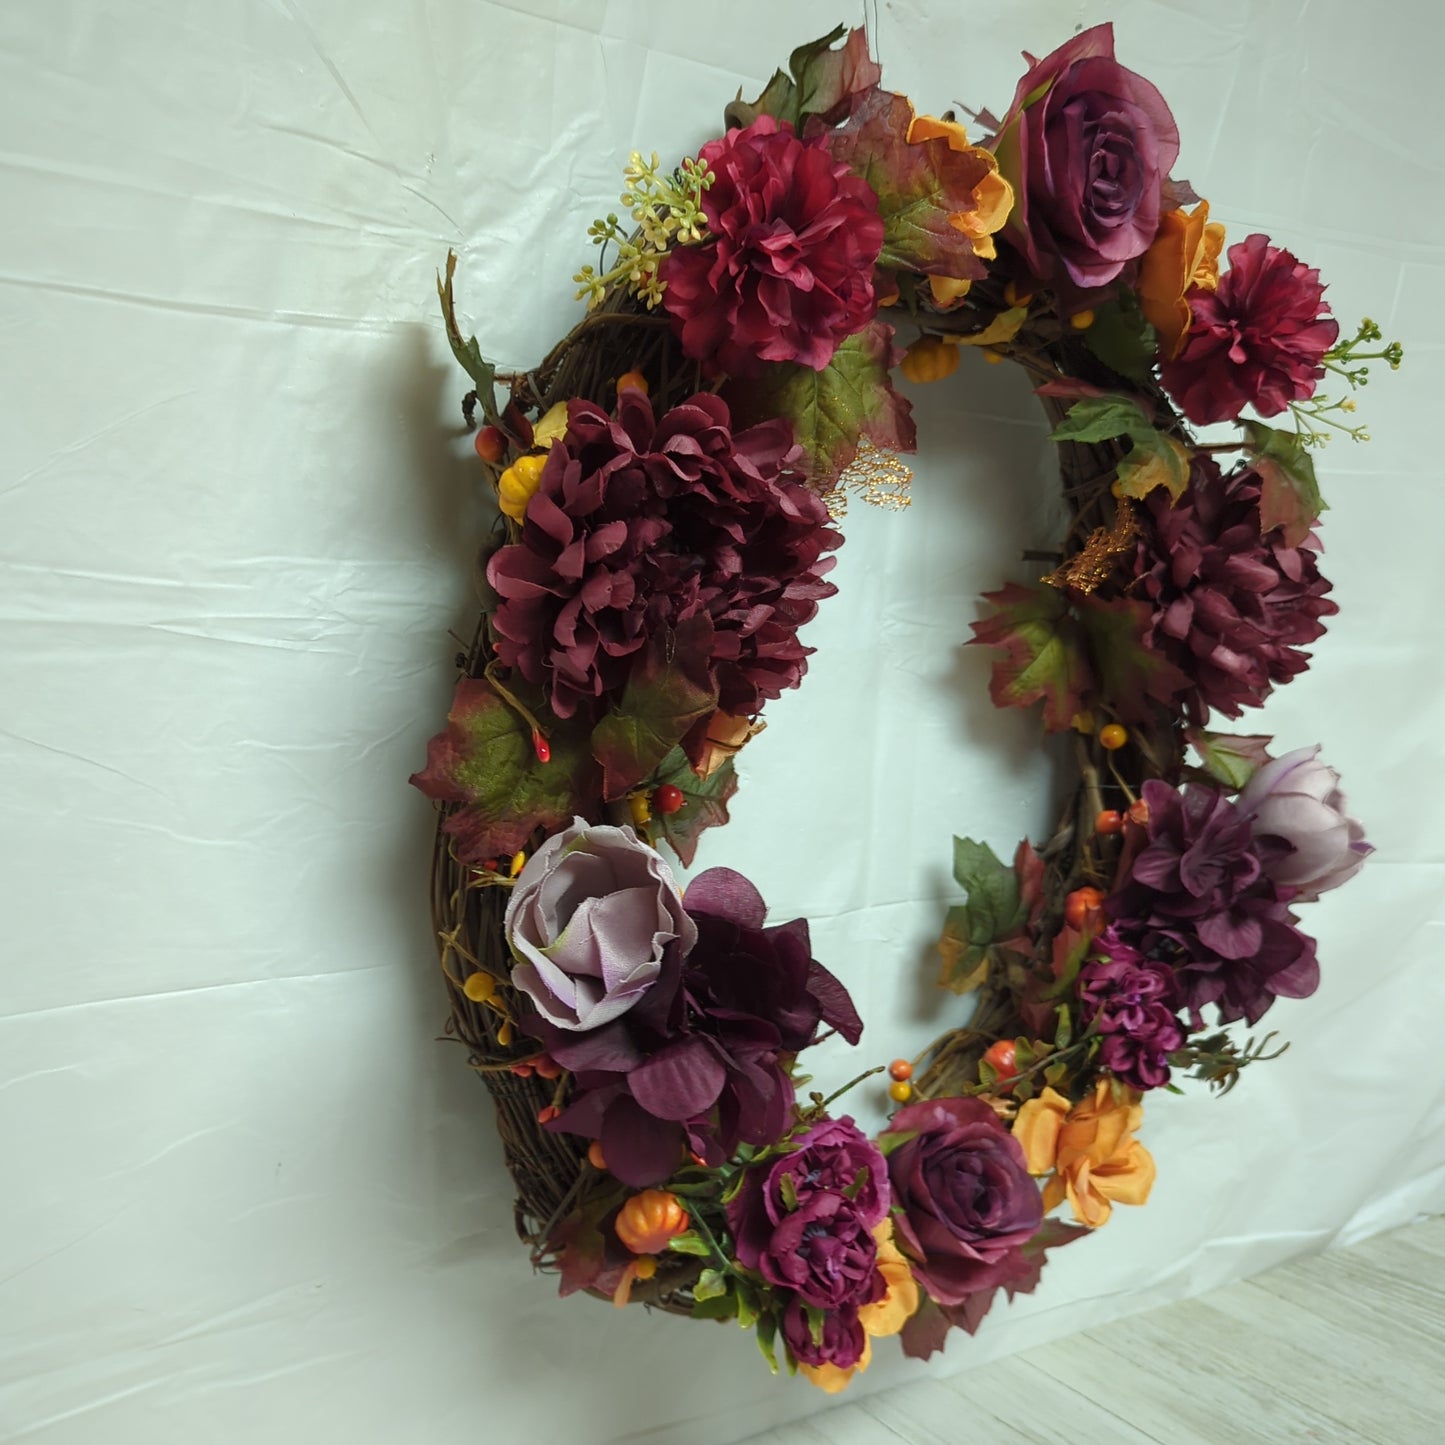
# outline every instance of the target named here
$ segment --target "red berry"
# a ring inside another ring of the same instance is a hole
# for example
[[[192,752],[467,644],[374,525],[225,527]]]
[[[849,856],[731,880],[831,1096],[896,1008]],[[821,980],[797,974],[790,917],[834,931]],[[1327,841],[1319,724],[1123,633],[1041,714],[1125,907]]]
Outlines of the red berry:
[[[652,806],[655,812],[664,815],[676,814],[684,805],[686,800],[681,789],[672,784],[663,784],[656,789],[652,798]]]
[[[561,1066],[547,1055],[543,1054],[530,1062],[537,1076],[545,1080],[554,1080],[560,1077],[562,1070]]]
[[[1102,835],[1111,835],[1119,833],[1123,826],[1123,816],[1118,810],[1106,809],[1098,813],[1095,822],[1095,831]]]
[[[539,1124],[547,1124],[561,1115],[561,1108],[554,1104],[545,1106],[538,1111],[537,1120]]]
[[[913,1066],[908,1060],[900,1058],[893,1061],[889,1067],[890,1077],[896,1081],[906,1081],[912,1078],[913,1072]]]
[[[506,449],[506,443],[502,433],[495,426],[486,425],[477,432],[474,441],[476,451],[483,461],[492,464],[500,463]]]
[[[1104,895],[1098,888],[1086,886],[1072,891],[1065,899],[1065,921],[1072,928],[1082,930],[1088,927],[1097,927],[1101,920],[1100,913],[1104,900]]]
[[[535,752],[540,763],[547,764],[551,758],[550,746],[539,730],[533,729],[532,740]]]
[[[1017,1076],[1016,1061],[1016,1046],[1013,1040],[1001,1039],[990,1046],[983,1056],[983,1062],[993,1068],[999,1082],[1005,1082]]]
[[[1140,798],[1129,807],[1127,815],[1130,822],[1142,827],[1147,826],[1149,819],[1149,808],[1147,802]]]

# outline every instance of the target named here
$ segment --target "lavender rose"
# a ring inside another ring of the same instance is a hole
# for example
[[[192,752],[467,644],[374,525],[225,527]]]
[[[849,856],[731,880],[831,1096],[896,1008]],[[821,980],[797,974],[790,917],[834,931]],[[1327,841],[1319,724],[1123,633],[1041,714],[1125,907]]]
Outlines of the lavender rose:
[[[669,950],[685,955],[696,940],[696,928],[684,910],[679,889],[666,862],[628,827],[590,826],[580,818],[539,847],[519,876],[505,915],[505,933],[517,961],[511,976],[513,985],[528,995],[542,1018],[563,1029],[581,1032],[598,1029],[634,1007],[658,978]]]
[[[1362,824],[1348,816],[1336,771],[1318,761],[1319,745],[1298,749],[1266,763],[1249,780],[1236,802],[1250,819],[1267,875],[1277,886],[1294,889],[1294,901],[1311,901],[1355,875],[1374,848],[1365,840]]]
[[[1112,25],[1103,24],[1081,33],[1040,62],[1032,59],[994,144],[1001,172],[1013,185],[1017,203],[1004,233],[1039,278],[1053,281],[1058,264],[1077,287],[1096,288],[1113,281],[1129,262],[1147,251],[1159,228],[1164,182],[1179,153],[1179,134],[1170,110],[1155,86],[1115,61]]]
[[[910,1104],[897,1112],[880,1142],[887,1146],[891,1137],[904,1139],[888,1152],[896,1238],[929,1295],[944,1305],[958,1305],[971,1294],[994,1287],[1018,1274],[1020,1248],[1040,1229],[1043,1213],[1039,1188],[1028,1172],[1022,1149],[987,1103],[978,1098],[947,1098]]]

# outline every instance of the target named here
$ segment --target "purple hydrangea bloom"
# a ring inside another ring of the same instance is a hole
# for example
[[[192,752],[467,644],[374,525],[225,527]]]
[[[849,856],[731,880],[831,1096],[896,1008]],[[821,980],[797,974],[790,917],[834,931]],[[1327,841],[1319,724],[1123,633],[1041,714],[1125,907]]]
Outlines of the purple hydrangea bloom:
[[[1109,928],[1094,944],[1101,956],[1088,963],[1080,973],[1078,987],[1082,1022],[1102,1033],[1099,1062],[1122,1081],[1141,1091],[1162,1086],[1170,1080],[1169,1054],[1182,1045],[1186,1034],[1175,1013],[1179,989],[1169,965],[1147,960]]]

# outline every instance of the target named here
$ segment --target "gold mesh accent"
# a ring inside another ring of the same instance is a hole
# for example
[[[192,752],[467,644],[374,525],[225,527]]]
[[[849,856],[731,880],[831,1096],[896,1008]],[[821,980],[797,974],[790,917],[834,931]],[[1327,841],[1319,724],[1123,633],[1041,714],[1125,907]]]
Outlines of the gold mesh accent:
[[[895,453],[879,449],[865,436],[859,439],[856,455],[840,477],[835,487],[824,499],[831,517],[836,521],[846,515],[850,493],[858,493],[865,503],[891,510],[902,510],[911,504],[910,488],[913,472]]]
[[[1119,497],[1114,522],[1109,528],[1096,528],[1079,552],[1040,580],[1059,589],[1072,587],[1086,594],[1092,593],[1111,575],[1119,558],[1132,550],[1139,531],[1133,506],[1127,497]]]

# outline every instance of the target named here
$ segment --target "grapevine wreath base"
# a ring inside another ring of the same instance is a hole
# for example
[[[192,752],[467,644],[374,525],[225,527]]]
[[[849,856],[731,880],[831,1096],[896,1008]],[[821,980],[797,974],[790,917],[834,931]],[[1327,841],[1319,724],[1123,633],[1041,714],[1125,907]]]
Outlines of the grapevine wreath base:
[[[1184,1074],[1223,1091],[1269,1046],[1228,1031],[1316,988],[1319,967],[1293,910],[1354,874],[1369,850],[1316,746],[1270,757],[1267,738],[1210,731],[1300,672],[1334,605],[1318,566],[1320,501],[1310,452],[1333,431],[1364,437],[1320,381],[1364,382],[1369,358],[1400,361],[1371,321],[1342,342],[1316,273],[1259,234],[1231,245],[1187,184],[1171,178],[1179,136],[1162,96],[1114,58],[1112,28],[1100,25],[1029,66],[1003,119],[979,113],[980,140],[883,89],[860,30],[801,47],[755,102],[727,106],[727,132],[673,169],[632,156],[623,206],[591,229],[600,260],[576,276],[588,313],[533,371],[499,375],[457,325],[450,258],[440,293],[451,346],[476,385],[463,405],[500,516],[483,556],[486,588],[450,715],[414,782],[440,804],[432,899],[454,1036],[491,1092],[517,1193],[516,1230],[563,1289],[753,1328],[766,1358],[836,1390],[869,1361],[872,1337],[900,1332],[906,1353],[927,1357],[953,1326],[975,1331],[997,1294],[1033,1290],[1046,1253],[1147,1199],[1155,1165],[1138,1138],[1145,1098]],[[658,845],[690,864],[702,829],[726,821],[736,754],[760,728],[759,713],[806,670],[798,631],[825,597],[846,492],[899,504],[915,432],[892,369],[917,382],[947,378],[967,345],[1024,367],[1049,416],[1071,523],[1043,577],[990,592],[973,640],[996,651],[991,693],[999,706],[1041,706],[1044,729],[1070,735],[1076,776],[1053,836],[1002,863],[984,843],[955,839],[955,875],[966,896],[943,924],[941,984],[973,999],[947,1034],[889,1069],[896,1112],[875,1140],[819,1093],[798,1097],[797,1055],[829,1029],[856,1043],[863,1026],[843,986],[812,956],[805,922],[768,927],[758,889],[734,872],[713,868],[680,891]],[[1232,440],[1202,443],[1190,427],[1235,422]]]

